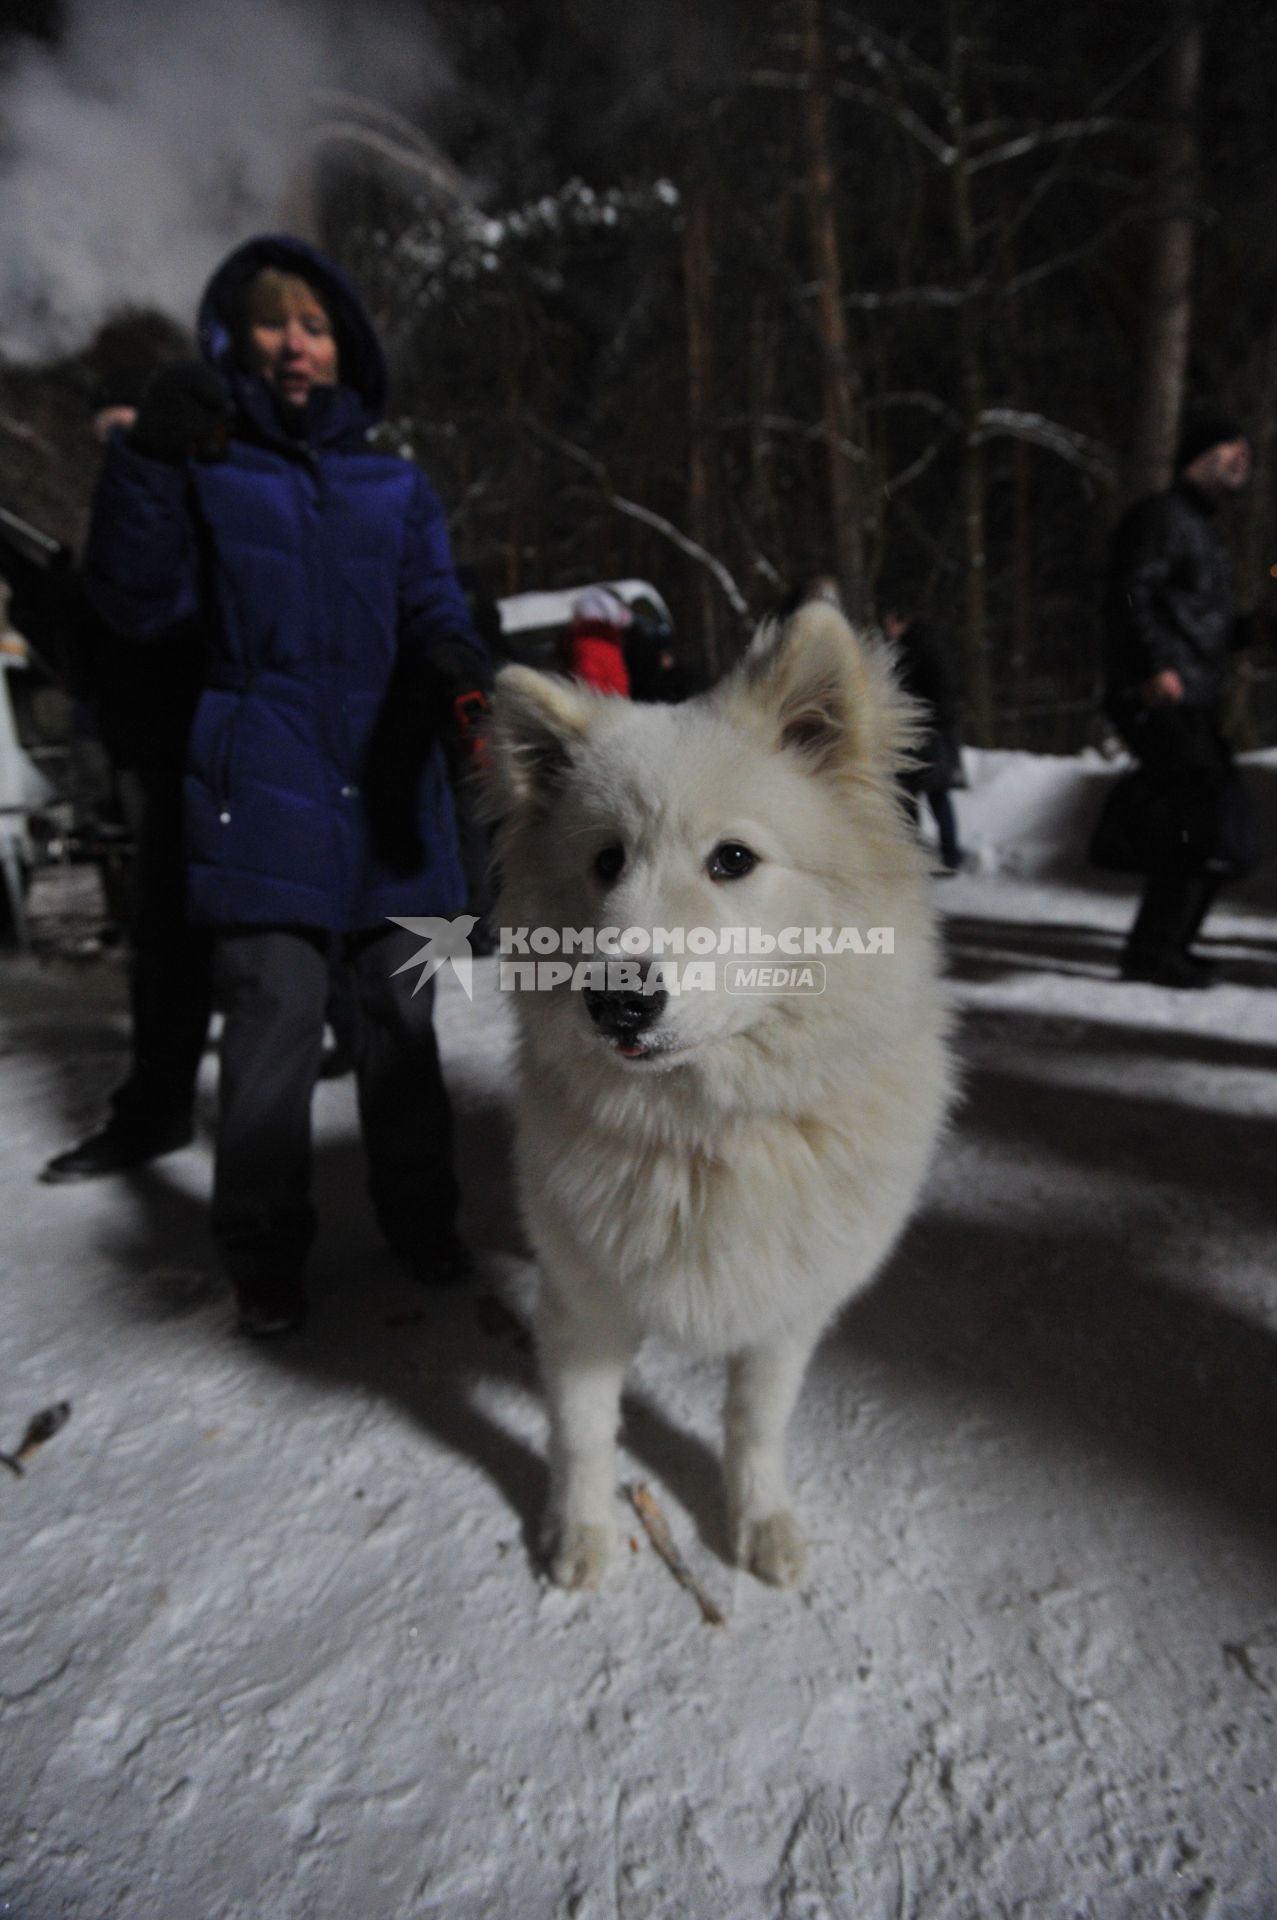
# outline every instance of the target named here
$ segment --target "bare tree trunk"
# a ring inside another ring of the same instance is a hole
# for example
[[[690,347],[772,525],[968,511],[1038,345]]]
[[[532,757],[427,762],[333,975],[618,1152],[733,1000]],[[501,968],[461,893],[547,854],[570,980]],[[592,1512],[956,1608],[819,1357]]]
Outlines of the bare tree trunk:
[[[546,578],[544,509],[547,496],[543,474],[544,462],[538,453],[528,449],[523,458],[523,469],[529,487],[530,521],[525,542],[526,578],[538,585]]]
[[[778,495],[774,440],[769,424],[777,393],[777,359],[781,341],[781,327],[775,299],[770,290],[762,286],[753,293],[750,306],[748,367],[749,439],[748,518],[756,549],[755,562],[764,554],[769,555],[768,564],[788,580],[792,571],[787,526]],[[785,259],[788,245],[789,201],[783,197],[772,221],[767,241],[774,258]]]
[[[1015,745],[1027,746],[1025,711],[1028,703],[1033,632],[1032,563],[1032,478],[1030,449],[1022,440],[1015,440],[1012,449],[1012,495],[1010,639],[1012,696],[1017,714]]]
[[[713,430],[714,380],[714,346],[708,193],[703,177],[695,179],[684,194],[683,258],[687,344],[688,411],[688,532],[692,541],[709,552],[716,552],[719,526],[716,445]],[[719,667],[718,599],[712,579],[703,567],[693,567],[692,589],[700,620],[703,663],[708,679],[716,679]]]
[[[1203,35],[1193,0],[1174,0],[1180,30],[1166,57],[1163,130],[1154,175],[1153,196],[1158,215],[1153,234],[1128,476],[1130,497],[1137,498],[1165,487],[1171,479],[1177,428],[1184,397],[1192,317],[1191,288],[1194,252],[1198,158],[1195,120],[1200,78]]]
[[[1010,574],[1010,679],[1015,718],[1014,744],[1025,748],[1029,743],[1026,717],[1034,630],[1033,581],[1033,498],[1031,449],[1018,437],[1012,443],[1012,512]],[[1012,291],[1004,302],[1009,360],[1009,380],[1012,402],[1017,409],[1028,410],[1023,354],[1024,332],[1020,295]],[[1003,232],[1003,271],[1008,283],[1014,278],[1014,262],[1008,237],[1007,209],[1004,203],[1001,216]]]
[[[987,614],[986,462],[979,429],[984,400],[981,318],[986,304],[979,298],[977,254],[968,165],[969,134],[966,101],[966,11],[964,0],[951,0],[949,23],[947,119],[955,157],[952,166],[954,229],[961,301],[958,311],[959,403],[963,426],[963,448],[959,492],[964,558],[964,642],[965,690],[969,735],[976,745],[990,746],[994,738],[994,703]]]
[[[772,549],[773,557],[784,565],[783,521],[777,507],[772,440],[766,421],[772,410],[776,379],[776,331],[771,304],[765,292],[755,292],[751,302],[749,334],[749,511],[751,530],[758,547]]]
[[[861,411],[859,383],[849,350],[842,291],[842,278],[829,133],[829,82],[821,33],[820,0],[797,0],[802,66],[806,84],[802,94],[802,126],[805,161],[805,187],[818,294],[817,323],[821,354],[833,553],[848,612],[856,621],[866,618],[864,530],[865,502],[862,468],[852,450],[860,445]]]
[[[676,75],[682,103],[682,148],[688,159],[681,182],[683,212],[682,257],[687,363],[687,536],[693,548],[715,555],[720,524],[715,399],[715,346],[710,206],[710,183],[714,169],[706,162],[704,125],[701,113],[703,84],[700,0],[685,0],[676,22]],[[720,608],[712,574],[689,554],[689,594],[699,624],[702,662],[707,679],[716,679],[720,664]]]
[[[509,439],[512,450],[509,474],[509,510],[506,550],[506,593],[513,594],[522,590],[527,493],[528,452],[526,438],[521,428],[525,410],[522,391],[523,329],[517,309],[510,308],[505,315],[506,340],[503,357]]]

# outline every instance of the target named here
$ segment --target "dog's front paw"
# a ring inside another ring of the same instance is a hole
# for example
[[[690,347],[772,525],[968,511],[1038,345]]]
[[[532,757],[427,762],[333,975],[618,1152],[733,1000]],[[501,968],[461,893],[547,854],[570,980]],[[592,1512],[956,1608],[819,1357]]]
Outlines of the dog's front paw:
[[[604,1524],[581,1522],[558,1524],[550,1530],[547,1542],[546,1564],[549,1576],[556,1585],[569,1589],[592,1589],[598,1586],[608,1562],[612,1540],[612,1530]]]
[[[734,1544],[736,1562],[764,1581],[777,1586],[789,1586],[797,1583],[803,1574],[806,1558],[802,1537],[793,1515],[786,1509],[761,1518],[741,1520],[737,1525]]]

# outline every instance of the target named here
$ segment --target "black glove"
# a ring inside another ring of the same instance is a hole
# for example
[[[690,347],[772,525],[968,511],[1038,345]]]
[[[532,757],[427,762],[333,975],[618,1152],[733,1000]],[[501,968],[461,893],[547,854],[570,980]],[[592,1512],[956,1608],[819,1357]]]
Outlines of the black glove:
[[[487,733],[490,720],[490,693],[493,677],[488,661],[469,641],[444,640],[436,643],[428,657],[428,680],[423,692],[423,706],[428,721],[439,731],[454,779],[485,769],[488,763]]]
[[[450,703],[457,695],[477,689],[490,693],[494,676],[488,658],[469,641],[461,638],[448,638],[438,641],[431,647],[427,659],[427,669],[432,683],[445,703]]]
[[[457,773],[463,776],[474,773],[486,772],[490,764],[488,732],[491,710],[486,694],[479,688],[457,696],[453,701],[449,727],[445,739],[445,749]]]
[[[145,456],[177,464],[189,458],[219,458],[225,453],[233,407],[229,385],[218,371],[203,361],[178,361],[159,370],[147,384],[128,440],[130,445]]]

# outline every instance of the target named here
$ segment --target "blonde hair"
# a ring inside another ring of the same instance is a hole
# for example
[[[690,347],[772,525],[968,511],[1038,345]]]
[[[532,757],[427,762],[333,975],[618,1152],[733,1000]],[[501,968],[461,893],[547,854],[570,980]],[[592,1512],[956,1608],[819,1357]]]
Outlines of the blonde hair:
[[[335,316],[328,300],[305,276],[268,265],[259,269],[248,282],[243,291],[237,329],[237,346],[240,356],[251,363],[250,333],[254,324],[270,324],[301,298],[317,306],[325,315],[338,350],[338,363],[340,367],[342,347]]]

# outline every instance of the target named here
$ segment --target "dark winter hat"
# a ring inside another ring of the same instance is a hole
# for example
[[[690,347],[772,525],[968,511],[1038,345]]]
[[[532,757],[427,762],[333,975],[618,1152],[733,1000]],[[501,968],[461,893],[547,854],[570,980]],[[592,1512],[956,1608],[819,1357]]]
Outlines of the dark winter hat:
[[[1175,472],[1179,474],[1202,454],[1215,447],[1241,440],[1249,441],[1249,436],[1245,428],[1236,420],[1228,416],[1203,410],[1190,412],[1184,419],[1175,458]]]

